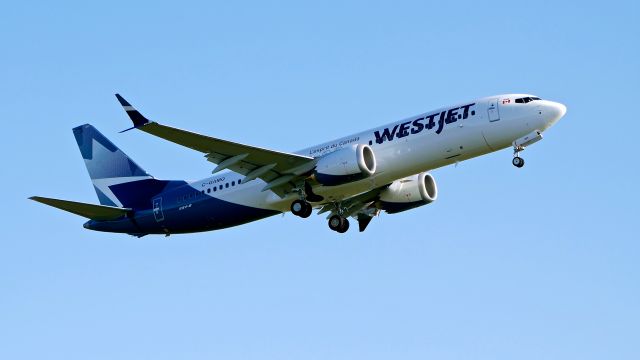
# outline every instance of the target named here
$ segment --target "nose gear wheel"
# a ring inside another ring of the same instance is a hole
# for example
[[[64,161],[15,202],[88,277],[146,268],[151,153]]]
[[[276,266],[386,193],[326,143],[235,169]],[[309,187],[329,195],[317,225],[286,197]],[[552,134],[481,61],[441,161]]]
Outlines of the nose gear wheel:
[[[516,167],[518,168],[522,168],[523,167],[525,163],[524,159],[519,156],[520,151],[521,151],[525,150],[523,146],[514,146],[514,156],[512,160],[512,164]]]

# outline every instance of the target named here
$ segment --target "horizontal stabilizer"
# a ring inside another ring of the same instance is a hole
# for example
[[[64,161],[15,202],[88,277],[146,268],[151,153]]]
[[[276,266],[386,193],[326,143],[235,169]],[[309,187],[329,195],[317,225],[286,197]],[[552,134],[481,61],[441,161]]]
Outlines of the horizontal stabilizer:
[[[122,208],[110,206],[89,204],[85,203],[49,198],[34,196],[29,198],[30,199],[56,208],[84,217],[90,219],[99,221],[116,219],[127,215],[133,211],[129,208]]]

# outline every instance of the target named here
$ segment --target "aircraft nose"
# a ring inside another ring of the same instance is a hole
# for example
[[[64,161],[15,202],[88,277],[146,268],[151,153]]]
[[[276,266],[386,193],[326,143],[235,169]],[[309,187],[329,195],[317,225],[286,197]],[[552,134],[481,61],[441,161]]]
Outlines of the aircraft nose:
[[[565,115],[567,110],[566,106],[562,104],[557,102],[547,101],[545,105],[544,111],[547,124],[550,126],[554,124]]]

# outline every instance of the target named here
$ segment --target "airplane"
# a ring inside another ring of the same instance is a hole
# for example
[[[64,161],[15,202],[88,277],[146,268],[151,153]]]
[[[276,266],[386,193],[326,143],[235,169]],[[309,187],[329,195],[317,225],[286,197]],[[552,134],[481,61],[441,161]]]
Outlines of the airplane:
[[[29,199],[87,218],[83,228],[97,231],[128,234],[139,237],[151,234],[183,234],[227,228],[288,212],[305,219],[316,209],[318,214],[327,214],[329,229],[344,234],[349,228],[349,217],[358,222],[360,232],[364,231],[373,218],[381,213],[395,214],[432,203],[438,196],[436,181],[429,171],[503,149],[513,147],[513,165],[520,168],[525,164],[520,154],[525,148],[542,139],[542,134],[566,114],[566,106],[528,94],[508,94],[492,96],[448,106],[291,153],[261,148],[216,138],[164,125],[146,118],[120,95],[115,95],[134,126],[123,131],[135,129],[192,149],[203,154],[206,160],[216,165],[212,172],[213,176],[197,181],[155,179],[91,125],[87,124],[73,128],[73,132],[101,205],[34,196]]]

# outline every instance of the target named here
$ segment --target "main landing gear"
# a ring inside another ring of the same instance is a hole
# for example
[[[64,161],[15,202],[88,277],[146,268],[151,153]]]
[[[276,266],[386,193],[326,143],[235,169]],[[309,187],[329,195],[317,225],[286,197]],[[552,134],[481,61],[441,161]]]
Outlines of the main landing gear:
[[[329,219],[328,224],[330,229],[339,233],[345,233],[349,228],[349,220],[339,215],[332,215]]]
[[[293,214],[302,218],[307,218],[312,214],[313,208],[309,201],[314,202],[319,202],[324,200],[323,197],[314,193],[310,184],[305,181],[304,183],[304,187],[301,186],[295,189],[299,195],[299,199],[292,202],[290,209]]]
[[[330,229],[339,233],[345,233],[349,228],[349,222],[347,218],[348,217],[347,210],[340,201],[333,203],[335,208],[332,212],[332,215],[328,219],[328,225]]]
[[[293,214],[302,218],[308,218],[311,214],[313,209],[311,204],[308,202],[304,200],[296,200],[292,202],[291,207],[291,211]]]
[[[299,199],[294,200],[291,204],[290,209],[293,214],[302,218],[307,218],[311,215],[313,208],[309,201],[314,202],[319,202],[325,199],[321,196],[313,193],[310,185],[305,182],[304,188],[300,187],[296,189],[299,195]],[[330,229],[339,233],[345,233],[349,228],[349,222],[345,216],[347,214],[341,203],[338,202],[334,203],[335,208],[328,220],[328,225]],[[321,213],[327,210],[321,210],[320,213]]]
[[[313,209],[311,204],[307,201],[298,199],[293,201],[291,205],[291,211],[293,214],[302,218],[306,218],[310,216]],[[330,217],[328,221],[328,225],[330,229],[339,233],[345,233],[349,228],[349,220],[339,214],[335,214]]]

